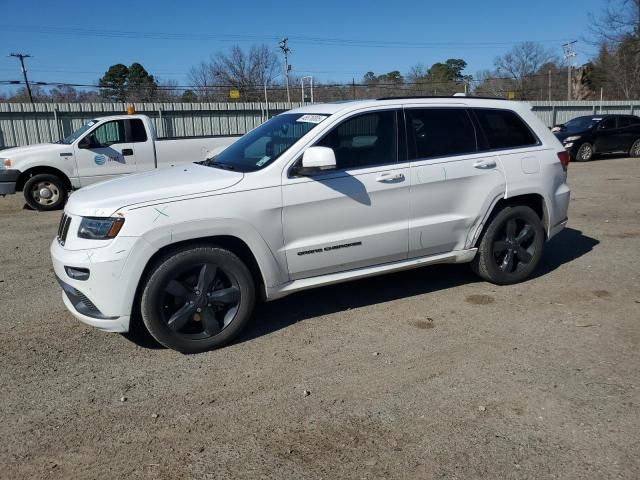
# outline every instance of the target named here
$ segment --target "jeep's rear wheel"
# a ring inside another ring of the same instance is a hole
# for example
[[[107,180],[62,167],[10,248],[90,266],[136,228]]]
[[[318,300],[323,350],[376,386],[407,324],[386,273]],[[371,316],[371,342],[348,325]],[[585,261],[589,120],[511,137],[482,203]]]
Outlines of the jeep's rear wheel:
[[[630,157],[640,157],[640,139],[636,139],[638,140],[635,140],[630,149],[629,154]]]
[[[246,325],[253,309],[255,294],[253,278],[245,264],[233,253],[217,247],[200,246],[183,249],[161,258],[150,275],[143,292],[141,302],[142,320],[152,336],[162,345],[184,353],[195,353],[222,346],[230,342]]]
[[[483,235],[479,245],[477,254],[472,263],[472,269],[481,277],[490,282],[503,285],[521,282],[531,275],[537,266],[541,257],[545,238],[545,232],[541,221],[537,214],[530,208],[526,206],[507,206],[496,215],[490,222]]]

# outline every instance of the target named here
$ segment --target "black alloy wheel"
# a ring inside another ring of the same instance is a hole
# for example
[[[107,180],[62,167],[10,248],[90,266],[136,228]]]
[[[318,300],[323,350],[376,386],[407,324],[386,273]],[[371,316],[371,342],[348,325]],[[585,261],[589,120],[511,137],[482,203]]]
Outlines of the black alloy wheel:
[[[512,273],[519,269],[526,268],[534,258],[535,250],[535,230],[526,220],[517,218],[510,218],[503,226],[500,234],[494,241],[492,247],[496,264],[500,270],[506,273]]]
[[[192,266],[181,272],[176,272],[176,277],[165,283],[161,314],[168,327],[177,334],[189,338],[207,338],[218,334],[231,323],[237,314],[240,301],[240,290],[238,282],[231,273],[210,263]]]
[[[245,264],[232,252],[217,247],[197,246],[170,252],[158,261],[145,286],[141,300],[142,319],[149,332],[161,344],[184,353],[196,353],[228,344],[247,324],[253,308],[255,294],[253,278]]]
[[[515,205],[504,207],[492,216],[487,225],[478,244],[478,250],[471,266],[475,273],[487,281],[497,284],[503,285],[521,282],[531,275],[540,261],[546,236],[541,219],[535,211],[528,206],[520,205]]]

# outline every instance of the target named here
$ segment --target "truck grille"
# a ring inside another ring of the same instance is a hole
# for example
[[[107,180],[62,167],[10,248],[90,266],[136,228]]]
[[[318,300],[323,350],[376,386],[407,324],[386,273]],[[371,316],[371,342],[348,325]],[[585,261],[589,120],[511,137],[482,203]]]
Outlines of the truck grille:
[[[57,235],[57,239],[60,244],[64,246],[70,225],[71,221],[71,217],[63,213],[58,229]]]

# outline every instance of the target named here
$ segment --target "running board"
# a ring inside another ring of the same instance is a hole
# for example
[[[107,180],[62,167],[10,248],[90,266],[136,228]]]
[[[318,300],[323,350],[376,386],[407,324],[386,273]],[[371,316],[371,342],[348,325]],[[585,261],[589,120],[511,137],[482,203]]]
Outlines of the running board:
[[[277,299],[298,291],[309,289],[320,286],[324,286],[373,276],[435,264],[448,263],[466,263],[472,261],[476,254],[478,248],[473,248],[466,250],[458,250],[442,254],[416,258],[351,270],[296,280],[283,284],[282,286],[269,288],[267,295],[269,300]]]

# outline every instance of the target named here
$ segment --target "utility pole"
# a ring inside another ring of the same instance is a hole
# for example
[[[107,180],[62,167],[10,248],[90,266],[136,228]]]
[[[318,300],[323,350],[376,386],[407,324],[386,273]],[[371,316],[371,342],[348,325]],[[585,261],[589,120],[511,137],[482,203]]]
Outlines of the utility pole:
[[[27,76],[27,72],[24,65],[24,59],[32,56],[28,54],[18,53],[12,53],[8,56],[18,58],[21,64],[21,68],[29,97],[31,103],[33,103],[33,99],[32,94],[28,80]]]
[[[288,63],[288,57],[290,50],[287,44],[288,39],[287,37],[283,37],[279,44],[279,48],[283,51],[284,55],[285,75],[285,79],[287,94],[287,102],[290,103],[291,101],[290,97],[289,84],[289,72],[291,67]]]
[[[572,45],[578,42],[575,40],[562,45],[565,51],[565,59],[567,60],[568,68],[567,93],[567,100],[571,100],[571,74],[573,59],[577,54],[573,51]]]
[[[551,101],[551,96],[552,98],[551,91],[551,87],[552,83],[551,76],[552,74],[551,69],[549,69],[548,74],[548,100]]]

